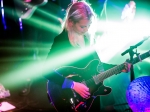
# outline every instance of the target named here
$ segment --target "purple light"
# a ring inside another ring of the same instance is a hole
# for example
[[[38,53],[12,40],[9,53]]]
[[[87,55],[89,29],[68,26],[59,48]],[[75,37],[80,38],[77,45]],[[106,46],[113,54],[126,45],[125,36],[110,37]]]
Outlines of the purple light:
[[[127,103],[128,101],[129,106],[132,110],[134,112],[150,112],[150,76],[144,76],[140,77],[132,81],[128,87],[126,93]]]
[[[2,11],[2,15],[4,18],[4,10],[2,6],[1,11]]]
[[[22,30],[23,29],[22,24],[22,19],[20,17],[19,20],[20,30]]]
[[[7,29],[5,19],[4,14],[3,1],[4,0],[1,0],[1,8],[2,18],[3,26],[4,24],[4,29]]]
[[[2,7],[1,11],[2,9],[2,20],[4,27],[4,29],[7,29],[5,20],[4,15],[4,9]]]
[[[3,7],[3,0],[1,0],[1,7]]]

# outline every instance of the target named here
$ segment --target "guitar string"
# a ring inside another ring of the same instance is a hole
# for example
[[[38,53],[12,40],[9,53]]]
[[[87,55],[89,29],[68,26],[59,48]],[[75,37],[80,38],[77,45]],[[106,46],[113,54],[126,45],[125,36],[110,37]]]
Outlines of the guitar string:
[[[106,71],[101,73],[98,75],[95,76],[99,79],[103,79],[98,81],[100,81],[100,82],[109,77],[110,76],[112,76],[108,74],[110,74],[114,75],[116,71],[117,73],[121,72],[122,68],[123,70],[124,64],[122,64],[117,66],[116,66]],[[85,83],[88,84],[92,82],[93,82],[94,78],[92,78],[87,80],[86,79]]]
[[[111,69],[109,69],[108,71],[106,71],[101,74],[104,74],[104,75],[100,75],[98,76],[99,79],[103,79],[104,80],[106,77],[109,77],[109,73],[111,73]],[[122,67],[124,67],[124,64],[121,64],[121,65],[116,66],[115,68],[112,68],[112,70],[115,70],[115,71],[112,71],[115,74],[115,72],[118,72],[118,73],[121,72],[121,71],[123,68]],[[140,56],[142,60],[145,59],[146,57],[150,56],[150,53],[149,53],[150,51],[147,52],[141,55]],[[133,63],[134,64],[139,61],[138,57],[134,58]],[[105,75],[106,73],[107,75]],[[122,65],[123,65],[123,66]],[[116,70],[115,69],[116,69]]]

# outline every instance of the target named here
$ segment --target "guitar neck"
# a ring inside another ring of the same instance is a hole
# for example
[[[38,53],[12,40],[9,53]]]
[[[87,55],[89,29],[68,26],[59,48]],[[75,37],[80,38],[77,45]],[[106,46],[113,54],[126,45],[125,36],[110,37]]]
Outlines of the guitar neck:
[[[119,74],[121,71],[122,73],[122,71],[125,67],[124,63],[122,64],[121,64],[110,69],[98,75],[97,75],[96,79],[97,78],[96,82],[98,79],[98,83],[103,81],[105,79],[115,74]],[[132,64],[136,64],[137,62],[141,61],[146,58],[150,56],[150,49],[149,51],[143,54],[138,56],[139,57],[134,58]]]
[[[118,65],[106,71],[101,73],[102,74],[97,75],[97,80],[98,78],[100,83],[101,82],[105,79],[115,74],[119,74],[125,67],[124,63],[120,65]]]
[[[149,51],[145,53],[140,55],[137,57],[133,59],[132,64],[136,64],[136,63],[145,59],[150,56],[150,49]]]

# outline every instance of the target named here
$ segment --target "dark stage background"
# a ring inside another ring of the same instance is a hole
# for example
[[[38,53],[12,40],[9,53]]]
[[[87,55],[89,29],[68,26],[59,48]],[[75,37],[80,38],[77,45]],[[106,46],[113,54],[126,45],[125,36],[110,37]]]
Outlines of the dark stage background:
[[[45,5],[39,6],[35,10],[31,17],[27,19],[22,19],[22,30],[20,29],[19,16],[19,10],[15,3],[15,0],[3,0],[4,16],[4,20],[1,12],[0,16],[1,20],[0,25],[1,30],[0,31],[0,84],[4,85],[5,88],[10,91],[10,97],[5,98],[0,100],[9,102],[17,108],[9,112],[39,112],[54,111],[53,107],[50,104],[47,97],[47,91],[46,87],[47,80],[39,75],[33,73],[39,69],[32,66],[32,64],[43,63],[50,49],[52,43],[55,36],[59,34],[61,30],[61,27],[57,17],[63,17],[64,13],[61,9],[66,8],[70,1],[68,0],[49,0]],[[103,112],[111,112],[116,111],[121,112],[125,112],[126,109],[129,109],[125,96],[125,92],[127,87],[130,82],[130,73],[121,73],[118,77],[114,76],[109,79],[105,81],[105,84],[112,87],[113,92],[107,96],[103,96],[101,100],[101,107],[103,108]],[[130,0],[107,0],[107,16],[110,20],[115,21],[120,21],[120,15],[123,8]],[[136,2],[137,12],[136,18],[141,17],[145,17],[149,19],[150,9],[150,0],[133,0]],[[148,75],[150,74],[150,60],[149,60],[138,65],[142,68],[139,71],[138,66],[135,67],[136,71],[136,77],[140,77],[140,74],[144,73]],[[89,0],[93,8],[98,16],[99,16],[102,11],[105,0]],[[24,86],[28,80],[32,82],[29,94],[24,96],[22,96],[19,94]],[[150,50],[149,40],[141,47],[140,47],[139,51],[145,51]],[[120,64],[122,58],[118,59],[120,55],[116,54],[117,55],[113,56],[118,58],[117,62],[111,64]],[[106,20],[106,15],[103,14],[99,19]],[[110,68],[107,65],[106,68]],[[129,46],[125,48],[126,50]],[[112,56],[112,60],[114,59]]]

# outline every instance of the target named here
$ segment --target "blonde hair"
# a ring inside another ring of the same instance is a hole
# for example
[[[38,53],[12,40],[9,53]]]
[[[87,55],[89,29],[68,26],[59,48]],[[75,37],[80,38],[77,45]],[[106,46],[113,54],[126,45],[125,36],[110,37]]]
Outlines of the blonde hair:
[[[70,29],[68,24],[70,19],[72,21],[75,23],[79,22],[81,19],[88,19],[89,20],[93,17],[95,17],[95,13],[94,12],[90,6],[89,4],[84,1],[79,1],[81,2],[76,2],[71,5],[70,6],[67,10],[67,14],[65,20],[66,20],[64,24],[65,29],[69,30]]]
[[[77,41],[78,35],[76,34],[72,31],[72,27],[69,25],[69,21],[73,21],[71,22],[76,23],[83,19],[91,20],[92,21],[94,17],[95,19],[95,14],[93,10],[90,6],[89,4],[84,1],[79,1],[81,2],[76,2],[71,5],[70,6],[67,10],[67,14],[65,20],[64,26],[63,26],[66,31],[67,29],[68,33],[69,39],[71,43],[73,46],[77,46],[78,42]],[[88,31],[87,34],[85,35],[88,35]]]

